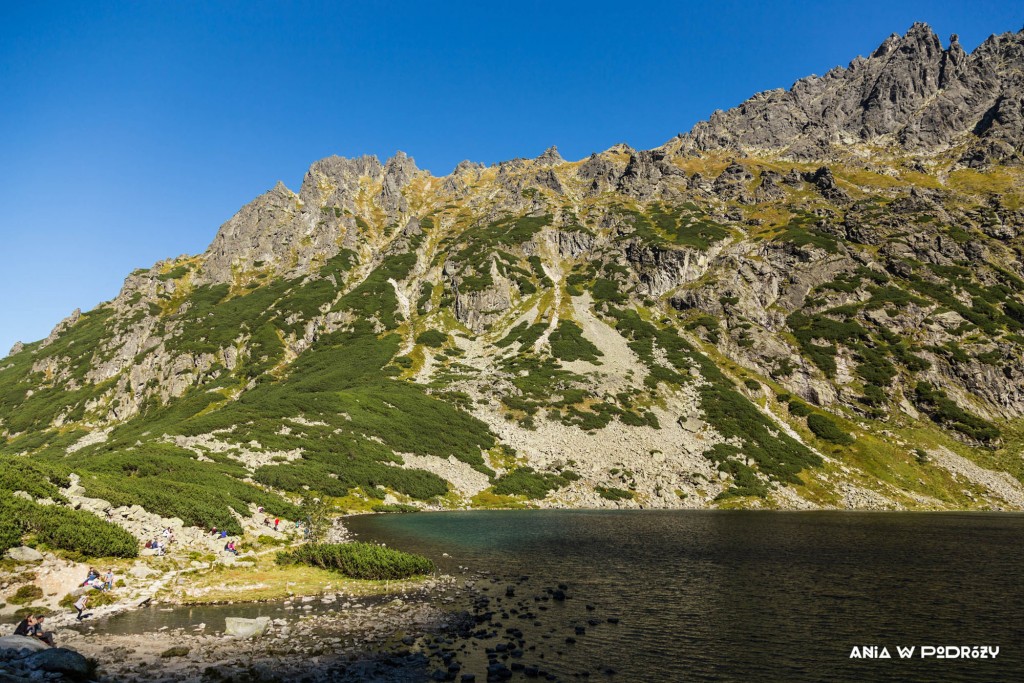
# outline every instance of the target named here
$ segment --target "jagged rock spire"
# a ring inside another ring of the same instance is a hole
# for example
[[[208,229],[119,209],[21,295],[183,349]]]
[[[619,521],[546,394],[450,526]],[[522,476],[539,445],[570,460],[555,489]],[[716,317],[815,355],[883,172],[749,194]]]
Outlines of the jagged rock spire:
[[[830,148],[856,142],[887,144],[893,142],[910,151],[932,150],[981,140],[1001,145],[1004,154],[1019,155],[1024,144],[1024,127],[1012,125],[1024,107],[1024,32],[991,37],[968,56],[954,34],[947,49],[927,24],[917,22],[903,35],[891,34],[868,58],[857,57],[847,68],[834,68],[824,76],[803,78],[790,89],[759,93],[731,111],[717,112],[682,138],[679,149],[684,152],[723,149],[779,150],[801,158],[827,158]],[[997,128],[987,123],[999,121]]]

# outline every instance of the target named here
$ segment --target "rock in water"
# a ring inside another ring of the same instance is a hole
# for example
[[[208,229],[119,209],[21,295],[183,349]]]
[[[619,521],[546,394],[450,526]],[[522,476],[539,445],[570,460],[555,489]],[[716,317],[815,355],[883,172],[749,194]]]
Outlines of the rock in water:
[[[44,559],[42,554],[33,548],[25,546],[20,546],[9,549],[6,554],[7,557],[18,562],[39,562]]]
[[[259,617],[252,619],[233,617],[227,617],[225,620],[225,635],[240,638],[249,638],[262,636],[268,629],[270,622],[270,617]]]

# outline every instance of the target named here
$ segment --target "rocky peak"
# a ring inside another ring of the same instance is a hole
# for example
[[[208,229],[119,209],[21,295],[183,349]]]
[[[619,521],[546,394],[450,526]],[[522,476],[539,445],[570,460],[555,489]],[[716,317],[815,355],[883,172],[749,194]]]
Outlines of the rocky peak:
[[[352,209],[351,205],[358,190],[359,179],[363,177],[378,178],[384,169],[375,155],[366,155],[352,159],[334,155],[314,162],[305,175],[299,197],[306,206],[316,208],[326,205]]]
[[[418,170],[414,159],[401,151],[399,151],[386,162],[383,168],[383,173],[385,181],[391,180],[397,187],[403,187],[408,184]]]
[[[407,202],[401,192],[403,188],[407,186],[418,171],[414,160],[399,150],[395,155],[388,160],[383,169],[383,184],[378,200],[379,204],[390,213],[405,212],[408,208]]]
[[[54,342],[64,332],[75,325],[80,319],[82,314],[80,309],[76,308],[71,314],[56,325],[51,331],[45,340],[41,343],[40,348],[44,348]]]
[[[457,164],[451,175],[459,175],[465,173],[480,171],[486,167],[482,164],[477,162],[473,162],[469,160],[463,160]]]
[[[221,226],[206,253],[206,258],[200,282],[228,282],[231,278],[233,264],[240,259],[246,262],[253,262],[257,260],[269,260],[292,240],[283,238],[289,232],[286,228],[299,212],[298,197],[279,181],[273,188],[245,205],[234,216]]]
[[[719,149],[780,152],[796,158],[825,159],[850,143],[895,144],[911,152],[930,153],[954,146],[984,144],[999,158],[1019,157],[1024,146],[1024,129],[1012,126],[1021,108],[1024,59],[1024,32],[991,37],[968,56],[954,34],[946,50],[928,24],[916,23],[902,36],[893,33],[867,58],[856,58],[845,68],[835,68],[822,77],[813,76],[796,82],[790,90],[773,90],[758,94],[730,111],[717,112],[681,139],[679,148],[684,154]],[[989,122],[1000,122],[996,129]]]
[[[550,166],[560,164],[564,162],[564,160],[559,153],[556,146],[551,146],[543,153],[537,157],[536,161],[539,165],[546,166]]]

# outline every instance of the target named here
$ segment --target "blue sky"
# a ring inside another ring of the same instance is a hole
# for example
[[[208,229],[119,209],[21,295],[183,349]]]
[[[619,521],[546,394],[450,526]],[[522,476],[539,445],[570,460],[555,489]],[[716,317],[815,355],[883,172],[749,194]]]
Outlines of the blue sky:
[[[991,34],[1021,29],[1024,6],[1011,2],[633,2],[446,2],[175,2],[17,3],[7,0],[0,27],[0,356],[16,340],[37,340],[76,306],[85,310],[116,295],[126,274],[163,258],[204,251],[219,226],[242,205],[280,180],[296,190],[309,163],[331,154],[389,156],[400,148],[437,175],[447,174],[462,158],[491,163],[518,156],[535,156],[554,143],[566,158],[579,158],[622,141],[640,149],[656,146],[718,109],[731,107],[757,91],[783,86],[870,52],[891,32],[904,32],[915,20],[928,21],[944,41],[955,31],[969,51]]]

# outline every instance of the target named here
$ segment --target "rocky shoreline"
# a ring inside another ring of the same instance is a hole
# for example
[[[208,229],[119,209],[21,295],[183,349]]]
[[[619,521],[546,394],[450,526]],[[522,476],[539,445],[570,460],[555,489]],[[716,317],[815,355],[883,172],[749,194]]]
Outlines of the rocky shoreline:
[[[379,603],[330,595],[281,603],[278,617],[262,619],[264,625],[251,637],[229,636],[223,623],[203,623],[188,627],[162,627],[151,632],[123,634],[105,632],[103,622],[57,631],[58,639],[98,663],[96,680],[101,682],[128,681],[360,681],[364,680],[405,681],[422,680],[426,660],[412,652],[400,653],[388,648],[388,644],[413,635],[444,632],[455,625],[451,616],[434,605],[436,593],[451,590],[452,580],[442,578],[425,581],[419,589],[399,593]]]

